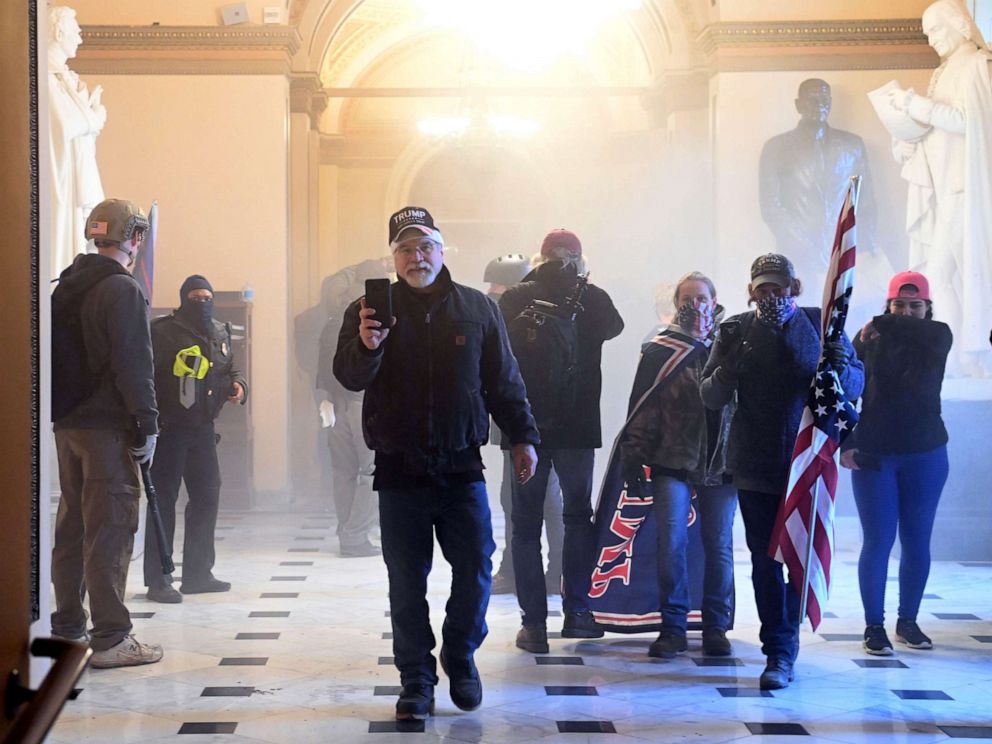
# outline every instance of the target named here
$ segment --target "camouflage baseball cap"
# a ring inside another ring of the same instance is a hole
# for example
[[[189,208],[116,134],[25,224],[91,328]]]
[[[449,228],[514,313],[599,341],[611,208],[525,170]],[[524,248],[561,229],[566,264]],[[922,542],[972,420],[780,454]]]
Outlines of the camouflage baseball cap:
[[[90,240],[103,240],[111,242],[122,243],[130,239],[136,229],[147,231],[149,227],[149,221],[139,206],[129,201],[120,199],[107,199],[96,206],[90,214],[87,220],[85,230],[85,239]]]

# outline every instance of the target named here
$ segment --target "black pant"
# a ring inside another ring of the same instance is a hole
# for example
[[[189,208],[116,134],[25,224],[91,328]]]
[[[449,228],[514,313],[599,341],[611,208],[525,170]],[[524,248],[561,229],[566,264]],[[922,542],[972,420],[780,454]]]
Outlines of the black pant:
[[[546,625],[547,601],[541,550],[541,533],[548,478],[552,467],[560,479],[563,502],[564,540],[562,562],[563,590],[563,608],[566,615],[588,610],[588,594],[594,560],[594,532],[591,501],[594,460],[594,449],[538,449],[538,465],[534,476],[525,484],[513,483],[513,505],[512,509],[513,537],[512,547],[517,597],[523,614],[523,624],[530,626]]]
[[[168,553],[172,556],[176,517],[175,510],[181,482],[185,481],[189,499],[185,511],[185,527],[183,553],[183,583],[196,584],[208,580],[215,561],[214,537],[217,518],[221,482],[213,422],[193,427],[164,427],[160,434],[150,474],[159,499],[159,506],[168,544]],[[149,513],[145,533],[144,564],[144,581],[146,586],[160,585],[163,581],[157,538]]]
[[[752,580],[760,623],[759,637],[762,643],[762,651],[768,658],[781,658],[791,661],[795,660],[799,650],[800,619],[799,614],[800,597],[785,579],[784,566],[769,556],[768,551],[780,501],[781,495],[742,489],[738,491],[740,508],[744,523],[746,540],[751,554],[752,564]]]
[[[445,618],[442,628],[442,649],[448,663],[465,667],[489,632],[485,620],[491,589],[491,557],[495,549],[488,499],[484,481],[445,487],[404,487],[380,489],[379,500],[383,555],[388,574],[394,660],[403,684],[437,684],[436,661],[431,652],[436,643],[429,618],[428,577],[432,566],[435,538],[451,568],[451,593],[445,607]]]

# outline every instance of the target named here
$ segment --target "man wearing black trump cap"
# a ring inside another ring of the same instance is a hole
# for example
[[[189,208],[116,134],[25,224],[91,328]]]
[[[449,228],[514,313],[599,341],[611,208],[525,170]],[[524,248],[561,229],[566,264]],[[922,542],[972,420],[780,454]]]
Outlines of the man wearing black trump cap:
[[[175,528],[175,507],[181,482],[185,481],[189,500],[185,513],[182,594],[229,591],[231,584],[214,578],[212,571],[215,560],[214,539],[221,483],[213,421],[227,402],[245,404],[248,383],[236,367],[232,351],[230,326],[213,319],[213,290],[209,281],[201,275],[192,275],[185,280],[180,291],[180,307],[171,314],[154,320],[151,325],[156,389],[159,403],[161,435],[151,473],[157,493],[170,556]],[[166,603],[180,603],[183,596],[171,586],[172,577],[162,574],[157,537],[153,529],[145,529],[144,574],[148,600]]]
[[[535,445],[540,442],[516,361],[510,350],[501,314],[493,301],[478,291],[453,282],[444,262],[444,240],[427,209],[410,206],[389,218],[389,238],[397,279],[392,285],[392,317],[381,317],[361,298],[346,309],[333,366],[334,375],[347,390],[364,391],[363,424],[366,443],[375,453],[374,490],[378,491],[383,555],[388,574],[394,658],[403,686],[395,709],[398,720],[425,719],[433,713],[436,664],[426,593],[434,548],[434,534],[452,570],[452,585],[442,632],[440,664],[449,678],[451,700],[462,710],[475,710],[482,702],[482,684],[473,656],[487,634],[485,616],[491,589],[492,554],[495,550],[480,449],[488,441],[490,413],[509,441],[516,475],[522,483],[531,477],[536,465]]]

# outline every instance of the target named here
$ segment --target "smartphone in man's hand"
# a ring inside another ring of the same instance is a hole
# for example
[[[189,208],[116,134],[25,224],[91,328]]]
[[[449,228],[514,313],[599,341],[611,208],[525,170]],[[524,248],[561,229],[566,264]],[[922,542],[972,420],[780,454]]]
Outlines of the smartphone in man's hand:
[[[374,319],[380,322],[383,328],[390,328],[392,315],[391,292],[391,284],[388,278],[365,279],[365,307],[375,309]]]

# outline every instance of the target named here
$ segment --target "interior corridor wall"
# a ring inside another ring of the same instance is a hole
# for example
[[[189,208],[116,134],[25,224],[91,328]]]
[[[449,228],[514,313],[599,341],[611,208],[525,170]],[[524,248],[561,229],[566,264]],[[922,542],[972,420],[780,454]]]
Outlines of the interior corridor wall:
[[[160,224],[155,259],[154,305],[174,308],[179,302],[178,290],[185,277],[196,272],[207,276],[216,290],[241,290],[248,284],[254,289],[252,380],[254,439],[254,483],[260,499],[287,488],[289,339],[287,246],[288,84],[284,76],[180,75],[87,75],[90,88],[102,84],[109,120],[96,146],[106,195],[133,199],[147,209],[153,199],[159,202]]]

